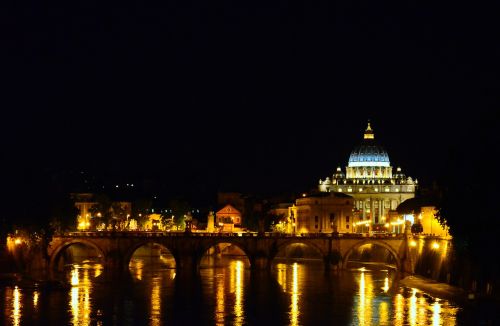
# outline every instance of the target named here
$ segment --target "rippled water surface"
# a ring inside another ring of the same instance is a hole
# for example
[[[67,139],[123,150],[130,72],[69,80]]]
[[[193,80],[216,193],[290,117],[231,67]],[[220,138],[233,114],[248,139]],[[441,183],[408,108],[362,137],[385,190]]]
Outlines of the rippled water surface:
[[[342,272],[325,274],[321,262],[309,261],[286,261],[275,263],[271,275],[260,273],[251,273],[244,258],[234,258],[210,261],[202,267],[198,277],[179,276],[169,263],[152,263],[148,260],[134,259],[130,266],[130,275],[126,277],[107,277],[100,264],[84,263],[70,265],[62,276],[69,288],[57,289],[42,289],[26,286],[11,286],[0,288],[0,306],[4,311],[1,324],[11,325],[97,325],[214,325],[321,325],[325,324],[346,325],[445,325],[466,324],[466,318],[470,317],[463,308],[447,300],[431,296],[416,289],[400,287],[395,271],[380,268],[364,267]]]

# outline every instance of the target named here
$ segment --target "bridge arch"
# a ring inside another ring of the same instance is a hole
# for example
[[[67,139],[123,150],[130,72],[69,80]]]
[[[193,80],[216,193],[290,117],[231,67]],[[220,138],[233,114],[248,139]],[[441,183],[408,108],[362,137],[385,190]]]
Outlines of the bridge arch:
[[[349,258],[353,252],[363,245],[370,244],[382,247],[386,249],[390,253],[394,259],[396,263],[396,267],[398,271],[401,270],[402,265],[401,264],[401,258],[392,246],[385,242],[381,240],[367,239],[359,242],[350,247],[346,252],[342,258],[343,263],[342,264],[343,269],[346,269],[349,261]]]
[[[50,270],[54,270],[57,262],[63,252],[72,245],[79,244],[90,247],[96,251],[100,257],[104,260],[106,256],[104,251],[95,243],[89,240],[83,239],[76,239],[74,240],[66,241],[61,244],[55,248],[50,257],[49,266]]]
[[[196,260],[196,266],[200,266],[203,258],[207,256],[207,252],[212,248],[220,244],[230,244],[236,246],[240,250],[241,250],[247,259],[250,267],[253,265],[253,258],[251,254],[249,249],[240,241],[233,239],[228,238],[226,239],[219,239],[208,242],[202,246],[198,256]]]
[[[155,241],[151,239],[147,239],[149,240],[144,240],[133,244],[131,247],[126,250],[123,260],[123,267],[127,270],[129,269],[129,265],[132,258],[134,254],[137,250],[138,249],[144,246],[151,245],[158,245],[169,251],[169,252],[174,258],[176,267],[178,266],[179,258],[177,254],[171,248],[160,241]]]
[[[328,250],[325,251],[325,249],[320,247],[313,241],[309,241],[306,239],[297,238],[293,238],[282,242],[277,245],[275,249],[271,251],[270,260],[271,265],[273,261],[276,257],[279,252],[286,249],[286,247],[287,247],[294,244],[302,244],[308,247],[308,248],[312,248],[323,260],[328,254]]]

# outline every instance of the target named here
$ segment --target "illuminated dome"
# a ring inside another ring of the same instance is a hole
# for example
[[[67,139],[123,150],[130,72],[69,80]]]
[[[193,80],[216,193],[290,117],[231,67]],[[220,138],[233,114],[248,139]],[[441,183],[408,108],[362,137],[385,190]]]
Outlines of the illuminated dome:
[[[351,153],[349,158],[348,167],[389,167],[390,165],[389,157],[385,149],[376,143],[374,138],[374,134],[369,121],[367,128],[364,134],[364,138],[362,144],[354,149]]]

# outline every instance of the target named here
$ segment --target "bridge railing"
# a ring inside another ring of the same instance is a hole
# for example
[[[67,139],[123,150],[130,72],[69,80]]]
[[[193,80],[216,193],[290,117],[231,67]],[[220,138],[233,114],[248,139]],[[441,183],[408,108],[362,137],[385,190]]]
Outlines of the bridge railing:
[[[181,231],[77,231],[75,232],[69,232],[62,234],[62,236],[75,237],[160,237],[183,237],[187,236],[192,237],[219,237],[223,238],[234,237],[255,237],[278,238],[333,238],[358,239],[367,238],[397,239],[404,238],[404,234],[381,234],[343,233],[311,233],[289,234],[273,232],[266,232],[260,234],[256,232],[242,232],[238,233],[222,232],[194,232],[188,233]]]

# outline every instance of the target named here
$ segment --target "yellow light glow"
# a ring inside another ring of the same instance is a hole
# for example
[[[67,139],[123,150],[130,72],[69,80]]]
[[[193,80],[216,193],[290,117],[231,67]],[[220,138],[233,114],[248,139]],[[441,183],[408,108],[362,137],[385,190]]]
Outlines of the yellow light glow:
[[[243,266],[243,262],[238,260],[235,266],[236,277],[235,282],[235,295],[234,314],[235,316],[234,325],[242,325],[244,316],[243,311],[244,313],[243,300],[243,273],[244,271]]]
[[[79,325],[79,288],[75,286],[71,289],[71,293],[70,298],[71,296],[70,305],[73,319],[72,321],[73,325]]]
[[[158,276],[153,279],[153,283],[151,295],[151,304],[150,321],[150,325],[161,325],[161,295],[160,290],[161,280]]]
[[[17,286],[16,285],[14,291],[13,306],[13,310],[12,314],[13,324],[17,326],[20,325],[21,313],[21,300],[22,296]]]
[[[14,242],[16,245],[20,245],[22,242],[23,241],[19,238],[16,238]]]
[[[372,314],[374,311],[373,300],[373,288],[374,282],[371,273],[367,273],[366,268],[362,268],[359,280],[359,298],[357,304],[358,325],[371,325],[372,318]]]
[[[432,318],[433,324],[437,326],[442,324],[441,321],[441,304],[439,303],[439,299],[436,299],[435,303],[434,303],[432,308],[433,310],[433,314]]]
[[[412,295],[410,298],[409,317],[409,321],[410,325],[416,325],[417,319],[417,299],[416,294],[418,291],[417,289],[413,288],[412,291]]]
[[[292,291],[292,297],[290,317],[291,317],[291,325],[299,325],[299,303],[298,282],[298,264],[295,262],[293,265]]]
[[[437,242],[433,242],[432,244],[432,248],[435,249],[439,249],[440,247],[440,246]]]
[[[78,285],[79,284],[79,280],[78,269],[76,268],[74,268],[71,273],[71,285],[74,286]]]
[[[215,321],[217,325],[224,325],[225,321],[225,290],[224,277],[216,277],[215,285],[216,289],[216,302]]]
[[[410,242],[410,246],[412,247],[416,247],[417,246],[417,242],[415,240],[411,240]]]
[[[402,294],[398,293],[395,298],[395,325],[403,325],[404,317],[404,298]]]
[[[386,276],[384,282],[384,287],[382,288],[384,292],[387,292],[389,289],[389,280],[388,276]]]
[[[35,309],[37,308],[39,296],[39,292],[38,291],[34,291],[33,294],[33,305]]]

